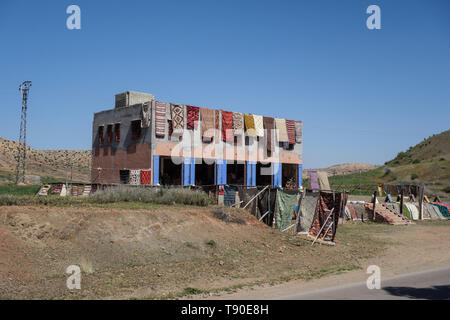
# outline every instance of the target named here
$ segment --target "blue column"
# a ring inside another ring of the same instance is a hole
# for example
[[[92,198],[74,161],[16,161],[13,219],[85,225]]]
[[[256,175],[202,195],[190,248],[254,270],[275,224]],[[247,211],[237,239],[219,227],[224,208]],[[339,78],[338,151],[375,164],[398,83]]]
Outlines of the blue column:
[[[183,186],[185,186],[189,185],[191,180],[190,177],[190,169],[191,159],[189,158],[183,158],[182,170],[182,174]]]
[[[298,186],[299,188],[302,187],[302,173],[303,169],[302,168],[302,164],[298,164]]]
[[[153,185],[158,185],[159,183],[159,163],[160,159],[159,155],[154,155],[153,158]]]
[[[195,158],[191,158],[191,162],[190,166],[191,164],[190,171],[190,183],[191,185],[195,185]]]
[[[256,162],[252,162],[251,164],[252,170],[252,186],[256,186]]]
[[[246,167],[246,186],[251,186],[252,182],[252,176],[251,163],[248,161],[247,160]]]
[[[276,187],[281,187],[282,185],[282,164],[280,163],[275,163],[274,161],[273,166],[273,171],[274,169],[273,176],[273,186]]]
[[[220,184],[226,185],[227,183],[227,160],[224,160],[222,163],[222,183]]]
[[[227,174],[226,167],[226,160],[221,159],[217,159],[216,162],[216,168],[215,170],[216,174],[216,178],[215,180],[217,185],[222,185],[226,184],[226,172]]]
[[[256,162],[248,161],[247,160],[246,169],[246,185],[249,186],[256,186]]]

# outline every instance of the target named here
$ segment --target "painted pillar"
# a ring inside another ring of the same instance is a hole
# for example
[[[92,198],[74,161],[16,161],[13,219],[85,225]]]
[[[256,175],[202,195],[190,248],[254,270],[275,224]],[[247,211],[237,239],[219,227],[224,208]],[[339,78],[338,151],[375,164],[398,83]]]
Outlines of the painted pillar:
[[[273,186],[276,187],[281,187],[282,185],[282,165],[283,164],[274,162],[273,165]]]
[[[190,166],[191,164],[190,171],[190,183],[191,185],[195,185],[195,158],[191,158],[191,162]]]
[[[246,167],[246,185],[249,186],[256,186],[256,162],[248,161],[247,160]]]
[[[159,155],[154,155],[153,158],[153,171],[152,169],[153,175],[153,185],[158,185],[160,184],[159,177],[159,169],[160,159]]]
[[[217,159],[216,161],[215,176],[215,181],[217,185],[224,185],[228,182],[226,182],[227,174],[227,165],[226,160],[221,159]]]
[[[251,164],[252,170],[252,186],[256,186],[256,162],[252,162]]]
[[[183,186],[187,186],[190,185],[191,179],[191,158],[183,158],[182,169],[182,174]]]
[[[303,169],[302,164],[298,164],[298,188],[301,188],[302,186],[302,173]]]

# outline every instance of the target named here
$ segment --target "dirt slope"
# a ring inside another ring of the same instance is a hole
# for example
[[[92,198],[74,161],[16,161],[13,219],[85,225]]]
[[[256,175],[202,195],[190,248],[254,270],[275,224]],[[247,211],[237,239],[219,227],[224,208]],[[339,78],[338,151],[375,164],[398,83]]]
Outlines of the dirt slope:
[[[90,178],[90,170],[91,152],[87,150],[35,150],[27,147],[27,174],[35,174],[44,177],[49,176],[54,178],[65,180],[67,169],[70,175],[71,166],[73,163],[73,181],[89,182]],[[8,180],[13,178],[16,165],[16,158],[18,142],[0,138],[0,177],[3,181]]]
[[[222,288],[227,291],[250,283],[275,283],[295,278],[308,278],[345,270],[356,268],[361,258],[375,254],[381,247],[375,245],[377,241],[357,241],[341,236],[337,247],[319,246],[312,247],[310,242],[269,228],[247,213],[240,211],[234,214],[247,220],[246,224],[227,223],[214,217],[208,208],[166,207],[154,210],[117,210],[94,208],[0,207],[0,298],[151,298],[172,297]],[[66,288],[66,267],[75,264],[82,268],[82,290],[73,292]]]

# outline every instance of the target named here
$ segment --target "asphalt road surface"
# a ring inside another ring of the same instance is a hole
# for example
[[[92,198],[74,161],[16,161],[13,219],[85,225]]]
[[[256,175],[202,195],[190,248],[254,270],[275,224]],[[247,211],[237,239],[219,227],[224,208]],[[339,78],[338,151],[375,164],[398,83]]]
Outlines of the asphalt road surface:
[[[382,299],[386,300],[407,299],[450,299],[450,266],[442,268],[407,274],[385,279],[381,278],[381,289],[368,289],[366,282],[334,287],[325,288],[314,291],[305,292],[276,297],[273,298],[284,300],[310,299],[369,300],[377,300]]]

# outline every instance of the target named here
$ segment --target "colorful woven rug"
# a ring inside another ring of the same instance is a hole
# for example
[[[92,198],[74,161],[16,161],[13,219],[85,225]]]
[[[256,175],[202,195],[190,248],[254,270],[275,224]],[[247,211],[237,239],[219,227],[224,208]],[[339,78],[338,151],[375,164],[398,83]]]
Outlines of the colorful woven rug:
[[[150,185],[150,179],[151,171],[149,170],[141,170],[140,173],[140,183],[143,185]]]
[[[244,131],[243,116],[243,114],[238,112],[233,112],[233,117],[232,115],[233,121],[233,129],[234,135],[242,135]]]
[[[295,121],[295,128],[296,142],[298,143],[302,143],[302,121]]]
[[[201,108],[194,106],[186,106],[187,119],[186,123],[188,131],[189,130],[193,130],[198,128],[199,114],[199,109]]]
[[[215,110],[206,108],[201,108],[200,111],[201,117],[201,121],[202,137],[207,140],[213,139],[215,131],[214,125],[215,117]]]
[[[171,108],[171,112],[173,131],[175,133],[182,133],[184,128],[184,111],[182,106],[180,105],[173,105],[172,103]]]
[[[289,144],[295,144],[296,142],[295,124],[296,123],[292,120],[285,120],[286,122],[286,126],[287,130],[288,140]]]
[[[244,115],[244,116],[246,132],[248,136],[256,137],[256,135],[255,124],[253,115],[247,114]]]
[[[233,131],[232,112],[222,110],[222,137],[223,141],[233,142],[234,140]]]
[[[289,138],[288,136],[286,124],[286,120],[284,119],[275,118],[275,124],[276,128],[278,131],[278,142],[289,142]]]
[[[163,137],[165,136],[166,126],[166,121],[167,123],[166,117],[166,113],[167,103],[156,101],[155,104],[155,133],[157,137]]]
[[[260,137],[264,137],[264,130],[263,121],[263,117],[258,115],[253,115],[255,130],[256,136]]]

